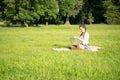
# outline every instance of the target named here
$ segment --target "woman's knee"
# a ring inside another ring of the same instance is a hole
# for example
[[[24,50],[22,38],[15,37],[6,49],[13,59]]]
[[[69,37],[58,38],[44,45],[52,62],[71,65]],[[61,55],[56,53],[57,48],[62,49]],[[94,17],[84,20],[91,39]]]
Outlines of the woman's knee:
[[[80,49],[84,49],[84,46],[82,45],[78,45],[79,50]]]

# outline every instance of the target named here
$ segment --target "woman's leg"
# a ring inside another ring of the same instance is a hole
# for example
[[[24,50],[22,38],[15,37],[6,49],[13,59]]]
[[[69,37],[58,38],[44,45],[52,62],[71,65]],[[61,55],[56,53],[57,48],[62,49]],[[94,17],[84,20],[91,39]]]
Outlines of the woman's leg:
[[[87,45],[88,44],[84,45],[84,48],[87,50],[89,50],[89,46]]]
[[[84,48],[84,46],[82,45],[71,45],[71,49],[78,50],[83,50]]]
[[[76,49],[77,47],[77,45],[71,45],[71,49]]]
[[[85,50],[84,45],[81,45],[81,44],[77,46],[77,48],[83,50],[84,48]]]

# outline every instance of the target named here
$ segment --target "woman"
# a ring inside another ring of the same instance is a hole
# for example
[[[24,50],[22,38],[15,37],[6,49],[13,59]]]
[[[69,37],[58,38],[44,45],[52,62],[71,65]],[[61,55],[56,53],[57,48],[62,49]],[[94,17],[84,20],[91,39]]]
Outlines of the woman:
[[[82,42],[80,44],[76,45],[72,45],[71,48],[74,49],[89,49],[88,45],[89,43],[89,35],[86,31],[86,26],[84,25],[80,25],[79,28],[81,32],[81,35],[79,37],[75,36],[73,37],[76,39],[78,39]]]

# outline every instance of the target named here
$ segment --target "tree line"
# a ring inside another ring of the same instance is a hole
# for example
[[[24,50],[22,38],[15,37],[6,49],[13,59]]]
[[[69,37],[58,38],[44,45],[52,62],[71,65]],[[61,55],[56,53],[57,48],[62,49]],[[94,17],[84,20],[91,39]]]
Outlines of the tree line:
[[[77,24],[81,23],[82,24],[86,23],[87,24],[98,23],[115,24],[120,24],[120,0],[1,0],[0,7],[0,20],[5,22],[8,26],[10,26],[14,24],[19,24],[23,25],[27,27],[30,25],[34,25],[38,26],[40,24],[44,24],[48,25],[48,23],[51,24],[67,24],[65,25],[73,24]]]

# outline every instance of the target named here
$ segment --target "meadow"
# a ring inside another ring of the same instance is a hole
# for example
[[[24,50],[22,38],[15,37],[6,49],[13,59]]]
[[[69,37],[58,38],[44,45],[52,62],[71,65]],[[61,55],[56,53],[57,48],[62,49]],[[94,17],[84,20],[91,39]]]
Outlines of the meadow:
[[[80,35],[80,32],[78,28],[78,25],[72,25],[68,26],[62,25],[50,25],[46,27],[46,26],[42,25],[39,27],[31,27],[27,28],[19,27],[0,27],[0,80],[120,80],[120,29],[120,25],[111,25],[99,24],[96,24],[92,25],[86,25],[87,27],[87,31],[89,32],[90,36],[90,43],[89,45],[102,47],[102,49],[96,52],[94,52],[86,50],[76,50],[64,51],[58,52],[53,50],[52,48],[69,48],[71,44],[70,39],[71,37]]]

